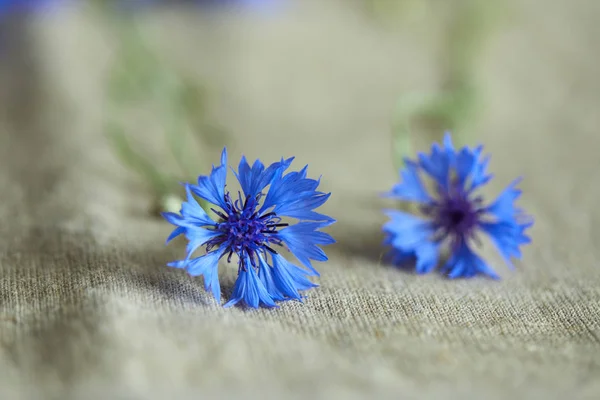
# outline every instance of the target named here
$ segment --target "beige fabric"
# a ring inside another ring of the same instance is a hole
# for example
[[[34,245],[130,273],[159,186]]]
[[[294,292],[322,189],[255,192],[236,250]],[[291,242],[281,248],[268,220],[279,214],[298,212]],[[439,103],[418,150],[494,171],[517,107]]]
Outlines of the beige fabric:
[[[417,276],[380,265],[381,193],[395,182],[389,148],[389,114],[398,93],[434,87],[439,75],[440,8],[416,9],[397,27],[384,30],[344,2],[307,2],[282,19],[228,17],[224,20],[172,14],[149,18],[146,27],[174,62],[208,81],[215,93],[213,114],[236,135],[230,146],[232,161],[242,154],[268,162],[295,154],[299,166],[309,162],[312,176],[323,175],[323,186],[334,193],[324,210],[340,221],[329,230],[340,242],[327,249],[331,261],[318,266],[322,274],[319,288],[310,292],[306,304],[288,303],[276,310],[221,309],[202,288],[202,281],[163,266],[184,253],[184,242],[163,246],[171,226],[147,215],[148,199],[132,177],[113,159],[101,133],[100,77],[108,65],[108,32],[77,11],[33,23],[22,43],[0,62],[1,70],[0,267],[0,399],[54,398],[58,399],[317,398],[486,398],[600,399],[600,224],[598,172],[600,81],[598,77],[598,1],[513,1],[503,27],[494,37],[477,70],[486,106],[475,129],[491,153],[495,192],[517,175],[524,175],[522,204],[536,217],[533,239],[515,273],[509,273],[489,246],[484,251],[504,280],[449,281],[437,275]],[[136,133],[147,145],[160,148],[159,132],[144,129]],[[221,267],[224,295],[230,294],[234,279],[233,268]],[[218,160],[216,152],[205,164]]]

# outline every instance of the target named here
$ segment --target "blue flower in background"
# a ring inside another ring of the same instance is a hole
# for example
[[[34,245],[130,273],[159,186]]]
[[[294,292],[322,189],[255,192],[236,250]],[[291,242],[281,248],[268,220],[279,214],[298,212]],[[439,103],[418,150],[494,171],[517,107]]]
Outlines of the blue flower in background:
[[[242,190],[235,199],[226,189],[227,153],[224,149],[221,159],[221,165],[213,168],[210,176],[199,176],[197,185],[187,184],[187,201],[182,204],[180,214],[163,213],[164,218],[176,227],[166,242],[182,234],[189,240],[186,259],[167,264],[173,267],[185,269],[191,276],[204,275],[205,290],[211,290],[216,299],[220,301],[221,293],[218,275],[218,261],[225,256],[229,263],[235,255],[238,260],[238,275],[231,300],[225,304],[225,308],[241,302],[256,309],[260,305],[275,307],[277,301],[302,299],[300,291],[316,287],[307,277],[320,275],[312,265],[310,260],[327,261],[326,254],[317,246],[334,243],[333,237],[318,230],[332,224],[335,220],[313,210],[326,202],[330,195],[316,190],[320,182],[306,177],[307,166],[298,172],[285,173],[294,158],[274,163],[266,168],[258,159],[251,167],[243,156],[240,162],[236,175]],[[213,205],[216,220],[211,219],[195,199],[194,194]],[[300,267],[282,257],[279,251],[286,246],[306,269]],[[192,254],[201,247],[205,247],[205,254],[193,259]],[[294,225],[284,221],[284,217],[299,220]]]
[[[252,10],[266,10],[274,8],[283,4],[286,0],[177,0],[173,1],[163,0],[112,0],[122,7],[129,10],[139,8],[146,6],[166,6],[176,4],[191,4],[206,8],[240,8]]]
[[[511,258],[521,259],[520,246],[531,241],[524,232],[533,225],[533,220],[513,205],[522,192],[516,187],[520,179],[513,181],[490,205],[485,205],[482,197],[476,194],[477,189],[488,183],[492,176],[486,172],[490,156],[482,157],[482,146],[472,149],[464,147],[457,152],[453,147],[450,136],[447,132],[442,148],[437,144],[432,145],[431,154],[420,153],[416,162],[405,158],[405,168],[400,171],[402,181],[394,186],[388,196],[404,201],[417,202],[423,218],[397,210],[385,211],[391,219],[384,226],[385,244],[392,247],[390,255],[396,265],[416,257],[416,273],[428,273],[437,267],[442,246],[447,245],[451,255],[441,269],[451,278],[466,277],[484,274],[496,279],[500,278],[472,249],[472,244],[477,242],[477,234],[482,231],[489,236],[509,266],[513,268]],[[427,190],[421,177],[430,177],[435,188],[435,196]]]
[[[0,14],[9,14],[15,12],[20,12],[41,11],[47,9],[52,6],[65,2],[67,0],[0,0]]]
[[[198,4],[199,5],[229,6],[241,6],[249,8],[253,8],[272,7],[284,2],[284,0],[189,0],[189,2]]]

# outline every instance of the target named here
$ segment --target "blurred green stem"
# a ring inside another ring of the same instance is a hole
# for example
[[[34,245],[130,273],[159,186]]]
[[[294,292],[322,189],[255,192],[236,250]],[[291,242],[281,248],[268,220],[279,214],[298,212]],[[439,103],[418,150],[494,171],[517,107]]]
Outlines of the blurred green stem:
[[[403,165],[403,158],[412,152],[410,137],[414,128],[412,124],[418,120],[426,120],[436,128],[436,138],[447,130],[452,131],[455,143],[459,145],[466,144],[470,137],[468,125],[472,121],[479,102],[474,70],[477,58],[491,30],[492,25],[489,17],[494,14],[493,2],[478,0],[464,0],[459,2],[452,2],[453,20],[448,31],[443,59],[447,61],[441,91],[437,93],[405,96],[401,97],[397,104],[393,127],[394,146],[393,146],[395,165],[398,168]]]
[[[195,180],[198,171],[197,162],[198,157],[190,155],[188,139],[190,125],[200,126],[198,115],[205,116],[202,108],[204,100],[199,86],[183,80],[169,69],[148,49],[138,28],[133,20],[119,16],[108,15],[119,45],[116,50],[115,65],[109,76],[107,113],[105,127],[107,136],[117,156],[125,166],[136,172],[152,191],[155,201],[157,211],[179,211],[184,188],[166,171],[164,162],[156,162],[140,152],[140,148],[131,141],[126,133],[127,112],[140,106],[150,106],[157,111],[151,114],[158,117],[158,122],[164,133],[167,147],[179,170],[178,175],[186,180]],[[199,203],[207,212],[211,213],[209,204],[200,198]]]

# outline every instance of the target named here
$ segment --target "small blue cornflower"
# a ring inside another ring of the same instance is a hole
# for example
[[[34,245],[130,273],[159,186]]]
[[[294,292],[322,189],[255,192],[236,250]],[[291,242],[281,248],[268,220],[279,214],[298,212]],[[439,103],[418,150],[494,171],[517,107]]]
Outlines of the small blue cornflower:
[[[449,258],[441,270],[451,278],[471,277],[480,273],[499,280],[498,275],[473,250],[473,243],[479,243],[477,235],[481,231],[489,236],[508,265],[512,268],[511,258],[521,259],[520,246],[530,242],[530,238],[524,232],[533,225],[533,220],[513,204],[522,193],[516,186],[521,179],[516,179],[490,204],[486,205],[482,196],[476,191],[489,182],[492,176],[486,172],[490,156],[482,157],[482,145],[472,149],[465,147],[457,151],[453,147],[450,134],[446,133],[442,148],[437,144],[432,145],[430,154],[419,153],[418,160],[405,159],[405,166],[400,172],[402,180],[387,195],[392,198],[417,204],[422,215],[418,216],[398,210],[385,210],[390,219],[383,227],[385,238],[384,244],[391,246],[390,256],[393,263],[399,264],[416,258],[416,273],[430,273],[438,264],[443,245],[449,247]],[[428,191],[422,178],[428,178],[435,190]]]
[[[167,243],[183,233],[188,240],[186,259],[167,264],[172,267],[185,269],[191,276],[204,275],[205,290],[210,290],[215,298],[220,302],[221,292],[218,275],[218,261],[224,257],[229,263],[236,257],[238,266],[238,274],[231,299],[224,306],[229,307],[241,302],[252,308],[261,306],[276,307],[276,301],[293,300],[303,300],[300,292],[318,286],[309,280],[309,276],[320,276],[310,261],[326,261],[327,257],[319,245],[333,244],[335,239],[320,230],[336,221],[313,210],[326,202],[330,195],[316,190],[321,181],[306,178],[307,166],[297,172],[286,172],[294,158],[278,161],[266,167],[257,159],[251,167],[243,156],[235,175],[242,189],[234,199],[226,189],[227,153],[224,148],[221,158],[221,165],[212,168],[210,176],[200,176],[196,185],[186,183],[187,201],[183,203],[180,213],[163,213],[165,219],[177,227],[168,238]],[[196,200],[194,194],[213,205],[214,221],[205,211]],[[282,248],[287,248],[305,268],[299,266],[289,261],[280,254]],[[205,254],[192,259],[192,254],[203,246]]]

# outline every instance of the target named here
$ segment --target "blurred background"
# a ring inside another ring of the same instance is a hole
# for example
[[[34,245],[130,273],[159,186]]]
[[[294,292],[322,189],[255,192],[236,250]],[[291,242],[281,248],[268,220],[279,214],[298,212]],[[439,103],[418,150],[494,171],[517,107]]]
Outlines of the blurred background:
[[[111,152],[114,158],[153,199],[152,212],[173,207],[180,192],[178,181],[192,179],[206,171],[224,145],[253,157],[271,158],[294,153],[304,159],[315,152],[344,154],[348,162],[329,162],[327,156],[314,159],[315,168],[351,192],[375,174],[392,176],[402,157],[424,148],[451,129],[458,144],[495,143],[509,150],[540,148],[539,138],[550,144],[554,135],[566,136],[565,129],[554,129],[566,119],[577,119],[582,126],[568,133],[575,142],[589,135],[597,99],[595,83],[584,78],[598,65],[592,41],[597,35],[595,1],[555,2],[540,11],[538,0],[507,1],[500,4],[477,0],[436,1],[404,0],[299,1],[287,0],[200,0],[178,1],[110,0],[88,1],[60,0],[5,0],[0,5],[2,16],[2,110],[5,123],[41,124],[60,123],[64,135]],[[378,153],[378,167],[356,162],[364,151]],[[548,153],[548,163],[557,157]]]
[[[0,216],[15,239],[30,226],[44,238],[62,232],[91,235],[93,246],[72,257],[96,257],[107,243],[119,249],[104,276],[121,275],[119,262],[137,265],[126,273],[157,274],[159,280],[180,279],[173,287],[189,284],[187,278],[157,271],[183,249],[161,247],[170,228],[157,217],[158,211],[179,209],[182,182],[208,172],[225,145],[235,166],[241,154],[270,163],[282,157],[296,156],[296,168],[309,163],[309,176],[322,176],[323,190],[334,193],[322,211],[338,220],[330,231],[338,241],[318,292],[327,298],[336,288],[372,278],[376,288],[404,295],[404,281],[423,279],[425,296],[434,287],[459,298],[473,290],[469,283],[454,283],[404,275],[374,275],[381,252],[382,203],[378,196],[396,182],[401,157],[424,149],[449,129],[458,144],[483,144],[492,157],[490,169],[497,175],[489,189],[497,193],[516,176],[524,176],[522,206],[537,219],[523,264],[511,282],[521,294],[531,288],[537,307],[547,301],[537,286],[552,287],[557,281],[584,286],[599,279],[589,274],[600,255],[597,175],[599,170],[600,83],[599,69],[600,2],[593,0],[510,0],[499,2],[484,0],[245,0],[150,1],[0,0],[0,146],[5,167],[0,177],[4,195]],[[549,350],[557,344],[592,337],[587,330],[573,331],[559,314],[548,313],[544,327],[555,327],[563,339],[549,340]],[[572,381],[596,364],[576,361],[591,357],[582,345],[568,370]],[[530,339],[542,343],[553,335],[540,324],[539,332],[517,337],[515,349]],[[386,357],[386,349],[373,350],[347,338],[350,350]],[[327,304],[337,301],[334,296],[313,307],[332,321]],[[499,286],[491,294],[501,302],[513,298]],[[598,311],[597,298],[587,303],[586,316]],[[412,365],[393,365],[411,377]],[[127,257],[128,252],[143,254],[143,263]],[[487,322],[468,321],[475,326],[487,333]],[[101,277],[92,276],[90,286],[106,284]],[[442,338],[446,322],[433,326]],[[498,257],[492,258],[500,273],[504,270]],[[346,340],[344,328],[339,328],[337,340]],[[406,331],[406,341],[421,334]],[[454,375],[453,365],[439,374]],[[325,351],[315,344],[315,355]],[[524,364],[534,372],[536,364]]]
[[[225,144],[235,160],[241,153],[268,162],[292,154],[324,178],[325,190],[335,191],[327,212],[351,198],[356,205],[341,222],[358,227],[364,218],[383,221],[375,195],[393,185],[401,157],[427,147],[450,129],[459,145],[484,143],[500,165],[506,160],[499,173],[499,188],[517,175],[525,176],[525,188],[535,186],[545,196],[555,191],[557,179],[573,186],[556,194],[574,207],[588,197],[579,195],[585,188],[572,180],[595,172],[597,157],[571,157],[581,150],[585,153],[596,136],[599,82],[594,78],[599,56],[596,48],[598,4],[592,0],[547,3],[540,0],[507,1],[500,4],[476,0],[437,1],[433,0],[321,0],[133,1],[14,0],[2,2],[1,118],[4,128],[4,150],[19,143],[35,147],[37,156],[53,162],[74,164],[79,178],[96,180],[94,202],[78,191],[70,196],[75,207],[100,209],[102,224],[118,216],[119,206],[129,213],[134,192],[136,213],[154,215],[161,210],[178,208],[182,182],[207,172]],[[61,156],[53,160],[53,148],[62,154],[65,146],[73,148],[70,161]],[[43,132],[30,141],[26,139],[31,130]],[[561,167],[566,163],[582,167],[577,171]],[[127,186],[128,196],[118,194]],[[81,214],[95,215],[92,209]]]

